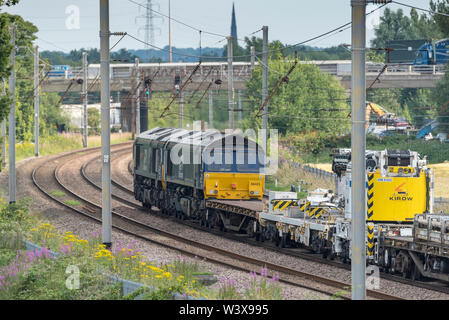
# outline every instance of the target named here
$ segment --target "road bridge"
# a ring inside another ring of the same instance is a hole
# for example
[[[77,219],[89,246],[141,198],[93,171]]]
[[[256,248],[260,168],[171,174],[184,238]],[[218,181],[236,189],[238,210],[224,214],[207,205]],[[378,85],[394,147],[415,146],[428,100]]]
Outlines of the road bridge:
[[[389,65],[374,84],[373,88],[432,88],[444,75],[444,65],[437,66]],[[175,76],[180,76],[182,86],[198,63],[140,63],[139,68],[143,77],[148,76],[152,81],[151,91],[173,91]],[[184,91],[205,90],[213,81],[212,90],[227,90],[227,62],[203,62],[198,70],[186,86]],[[83,71],[79,69],[74,69],[63,77],[48,77],[42,83],[42,90],[48,92],[64,92],[72,84],[70,91],[81,90],[82,85],[76,80],[83,79]],[[346,90],[351,90],[351,60],[337,60],[335,61],[310,61],[301,63],[311,63],[317,65],[323,72],[336,76]],[[131,91],[135,83],[134,64],[111,64],[111,91]],[[252,65],[248,62],[233,62],[233,69],[234,75],[233,81],[235,90],[244,89],[252,73]],[[88,70],[88,86],[90,92],[100,91],[100,64],[90,64]],[[385,64],[369,62],[366,65],[366,81],[368,86],[375,80],[383,68]]]

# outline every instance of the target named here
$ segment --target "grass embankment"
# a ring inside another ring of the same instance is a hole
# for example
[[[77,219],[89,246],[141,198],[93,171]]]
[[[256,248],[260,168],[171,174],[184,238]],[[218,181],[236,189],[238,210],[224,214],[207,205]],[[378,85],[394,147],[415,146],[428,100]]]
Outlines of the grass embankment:
[[[449,162],[444,162],[446,163],[442,163],[429,165],[429,167],[433,169],[434,171],[434,193],[435,197],[440,197],[449,198]]]
[[[425,141],[415,138],[414,136],[398,135],[387,137],[381,139],[368,135],[366,141],[366,148],[372,150],[396,149],[416,151],[422,156],[427,156],[427,160],[429,164],[443,163],[444,161],[449,160],[449,143],[442,143],[438,140]],[[305,163],[313,163],[317,164],[326,163],[331,163],[332,159],[331,152],[332,148],[351,148],[350,137],[341,137],[316,153],[310,152],[304,152],[297,148],[292,147],[292,150],[297,150],[295,158],[298,162]]]
[[[200,261],[187,262],[181,258],[166,264],[156,265],[135,248],[135,244],[121,243],[119,239],[114,239],[114,246],[110,252],[101,243],[100,231],[84,239],[69,232],[61,233],[52,225],[34,214],[30,214],[27,202],[21,201],[14,205],[9,205],[0,200],[0,300],[9,299],[13,300],[22,299],[82,300],[99,299],[132,299],[141,293],[143,299],[170,299],[174,293],[200,298],[221,299],[283,299],[283,292],[276,278],[269,278],[266,269],[261,270],[262,275],[250,274],[248,283],[240,283],[228,278],[222,278],[218,290],[204,286],[198,278],[202,275],[210,275]],[[107,275],[111,275],[158,288],[154,290],[144,287],[123,298],[121,284],[115,283]],[[43,247],[43,250],[25,251],[22,240],[23,238]],[[58,258],[53,258],[50,251],[60,254]]]
[[[64,134],[58,134],[53,136],[43,137],[40,140],[40,148],[39,152],[40,156],[52,155],[83,148],[82,138],[81,134],[68,133]],[[16,143],[16,161],[19,161],[28,157],[34,156],[34,143],[27,142]],[[117,144],[131,140],[131,133],[111,133],[111,144]],[[101,145],[101,136],[88,136],[88,147],[96,147]],[[7,145],[7,158],[8,154],[8,143]]]
[[[300,186],[302,191],[297,193],[299,198],[304,198],[306,194],[304,190],[312,191],[318,188],[329,189],[334,189],[334,182],[332,178],[324,177],[319,177],[303,169],[299,169],[288,163],[281,162],[275,175],[266,177],[266,189],[276,191],[290,191],[292,185],[296,186]],[[275,184],[277,179],[277,185]]]

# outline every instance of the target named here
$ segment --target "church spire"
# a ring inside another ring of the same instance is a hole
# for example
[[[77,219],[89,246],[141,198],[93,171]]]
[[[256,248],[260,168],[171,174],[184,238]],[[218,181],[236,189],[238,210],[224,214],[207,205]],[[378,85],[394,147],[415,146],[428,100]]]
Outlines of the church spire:
[[[231,31],[231,35],[234,40],[237,40],[237,29],[235,13],[234,3],[233,2],[232,13]]]

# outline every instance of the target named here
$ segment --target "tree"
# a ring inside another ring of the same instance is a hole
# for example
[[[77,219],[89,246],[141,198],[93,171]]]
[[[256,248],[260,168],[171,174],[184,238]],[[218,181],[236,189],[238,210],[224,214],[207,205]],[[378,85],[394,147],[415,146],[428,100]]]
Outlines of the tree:
[[[9,58],[11,53],[12,47],[10,44],[10,34],[9,29],[10,25],[10,21],[8,18],[9,15],[1,14],[0,12],[0,85],[4,84],[11,73],[11,68]],[[4,87],[4,92],[0,93],[0,123],[8,115],[11,102],[7,88]],[[6,5],[7,6],[12,6],[18,3],[20,0],[0,0],[0,6]]]
[[[88,126],[90,127],[89,129],[90,134],[95,134],[97,133],[100,126],[100,113],[98,109],[94,108],[88,108]]]
[[[375,47],[383,48],[387,46],[387,42],[393,40],[407,40],[414,39],[413,29],[411,27],[411,19],[403,13],[402,9],[398,9],[397,11],[393,11],[386,7],[383,14],[380,18],[380,22],[378,26],[374,29],[376,38],[372,41],[372,45]]]
[[[443,35],[438,29],[438,24],[435,16],[428,15],[423,12],[420,16],[415,9],[410,9],[410,17],[409,17],[403,13],[402,9],[398,9],[397,11],[393,11],[388,8],[386,8],[383,15],[380,19],[380,23],[375,29],[375,34],[376,38],[371,42],[374,47],[386,47],[388,41],[397,40],[412,40],[423,39],[428,40],[441,38]]]
[[[0,14],[0,77],[1,85],[6,82],[11,72],[10,59],[9,59],[12,47],[10,44],[10,37],[9,26],[6,19]],[[11,103],[9,96],[9,93],[4,86],[4,94],[0,92],[0,121],[6,118],[9,112],[9,107]]]
[[[6,5],[7,6],[11,6],[16,4],[20,1],[18,0],[0,0],[0,6]]]
[[[61,111],[61,107],[58,104],[60,97],[57,93],[42,92],[40,96],[40,135],[46,136],[55,134],[58,132],[58,128],[65,124],[66,128],[70,122],[68,116],[64,116]]]
[[[445,132],[449,132],[449,73],[447,70],[444,77],[438,82],[434,92],[433,100],[436,107],[436,111],[440,117],[439,116],[438,120]]]
[[[412,33],[416,39],[424,39],[429,40],[433,38],[440,38],[444,36],[439,32],[437,23],[433,17],[423,13],[419,16],[418,13],[415,9],[411,9],[410,14],[411,19]]]
[[[315,132],[334,135],[340,133],[345,133],[349,126],[349,120],[347,116],[349,112],[349,107],[345,91],[338,80],[334,77],[323,73],[316,65],[299,63],[290,75],[288,84],[284,83],[270,101],[268,118],[270,128],[277,129],[284,134],[295,133],[293,134]],[[250,117],[245,120],[245,128],[251,128],[261,127],[261,118],[254,117],[262,104],[261,97],[262,68],[258,66],[254,70],[252,79],[248,83],[247,87],[250,104],[252,108]],[[283,59],[269,60],[269,93],[273,90],[278,81],[290,68],[292,63]]]
[[[36,38],[35,33],[39,30],[31,23],[26,21],[21,17],[17,15],[11,15],[7,13],[0,13],[0,24],[6,27],[6,33],[9,39],[9,27],[14,24],[16,28],[16,40],[15,44],[17,49],[16,54],[16,109],[17,139],[21,140],[31,138],[32,134],[27,135],[26,132],[32,132],[33,120],[33,100],[31,99],[33,94],[33,82],[26,79],[32,78],[33,72],[33,57],[31,53],[33,52],[33,42]],[[7,78],[11,72],[9,57],[12,47],[0,46],[0,55],[5,59],[0,61],[2,72],[0,81],[7,83]],[[6,117],[9,112],[11,102],[9,96],[9,90],[5,90],[5,95],[0,100],[0,120]],[[0,37],[6,37],[4,33]]]
[[[439,30],[445,38],[449,36],[449,17],[436,14],[433,17]],[[449,0],[434,0],[436,1],[431,0],[430,3],[430,7],[432,11],[437,12],[448,14],[449,14]]]

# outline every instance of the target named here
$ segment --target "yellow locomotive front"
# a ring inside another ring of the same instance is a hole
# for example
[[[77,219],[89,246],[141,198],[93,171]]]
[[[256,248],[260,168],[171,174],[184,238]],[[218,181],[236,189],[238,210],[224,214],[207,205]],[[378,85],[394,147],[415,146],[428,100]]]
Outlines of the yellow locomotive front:
[[[263,165],[264,157],[262,153],[258,154],[257,149],[245,146],[244,148],[216,148],[209,152],[205,153],[203,168],[204,174],[204,194],[206,199],[244,200],[262,200],[264,188],[264,181]]]

